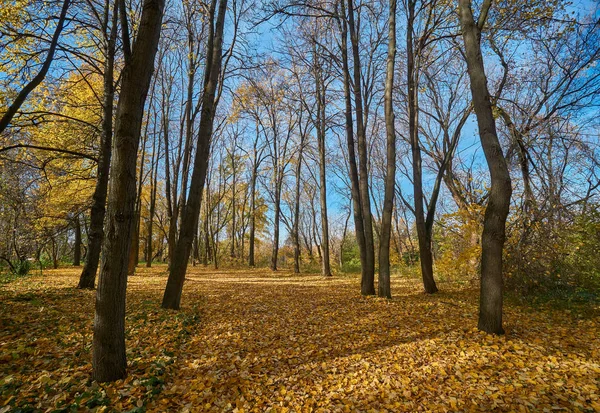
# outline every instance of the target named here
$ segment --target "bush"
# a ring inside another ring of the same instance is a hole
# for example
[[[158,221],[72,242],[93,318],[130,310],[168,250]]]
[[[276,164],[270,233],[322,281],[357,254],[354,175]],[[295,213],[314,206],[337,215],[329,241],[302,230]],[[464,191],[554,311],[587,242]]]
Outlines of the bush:
[[[582,291],[590,292],[593,297],[600,291],[600,223],[600,211],[595,209],[590,212],[563,221],[549,220],[534,223],[525,227],[517,221],[515,227],[520,229],[509,234],[506,247],[505,262],[507,288],[523,295],[556,293],[581,295]],[[584,296],[590,295],[584,292]]]

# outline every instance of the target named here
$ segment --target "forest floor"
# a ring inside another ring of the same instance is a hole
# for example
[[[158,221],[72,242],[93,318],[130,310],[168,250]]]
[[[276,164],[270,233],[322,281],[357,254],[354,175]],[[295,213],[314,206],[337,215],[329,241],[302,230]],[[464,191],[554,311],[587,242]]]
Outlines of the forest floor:
[[[0,286],[0,411],[214,411],[331,412],[378,411],[401,412],[437,411],[600,411],[600,321],[596,317],[575,312],[509,304],[505,312],[506,336],[498,337],[479,332],[475,327],[477,318],[477,289],[444,282],[438,295],[423,295],[418,280],[393,278],[393,300],[360,297],[357,276],[324,277],[257,270],[215,270],[191,268],[184,289],[181,312],[167,311],[159,308],[166,277],[165,266],[151,269],[141,268],[129,280],[127,316],[128,379],[111,384],[90,382],[94,292],[74,289],[80,269],[62,269],[29,276]]]

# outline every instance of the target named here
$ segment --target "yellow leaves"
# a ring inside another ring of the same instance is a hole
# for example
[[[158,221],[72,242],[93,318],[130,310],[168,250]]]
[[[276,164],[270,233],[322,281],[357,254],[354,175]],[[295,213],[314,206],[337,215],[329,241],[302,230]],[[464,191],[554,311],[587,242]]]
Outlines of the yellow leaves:
[[[340,278],[326,281],[317,276],[304,276],[249,270],[211,272],[191,268],[184,292],[184,308],[178,313],[159,310],[165,267],[148,270],[141,267],[129,281],[127,320],[129,376],[126,380],[101,385],[89,382],[93,293],[73,290],[78,273],[73,270],[62,270],[8,284],[0,289],[0,317],[6,326],[0,349],[0,405],[22,406],[34,399],[42,411],[78,403],[80,410],[123,411],[143,408],[150,412],[179,411],[291,412],[444,411],[540,411],[556,409],[593,411],[598,405],[598,378],[600,374],[600,329],[596,320],[574,321],[570,315],[510,307],[507,313],[507,337],[490,336],[471,327],[477,308],[476,293],[447,284],[441,296],[431,297],[420,294],[421,285],[409,279],[392,279],[397,298],[391,302],[357,297],[358,281]],[[37,300],[17,300],[24,293],[32,294]],[[38,317],[40,306],[45,306],[43,319]]]

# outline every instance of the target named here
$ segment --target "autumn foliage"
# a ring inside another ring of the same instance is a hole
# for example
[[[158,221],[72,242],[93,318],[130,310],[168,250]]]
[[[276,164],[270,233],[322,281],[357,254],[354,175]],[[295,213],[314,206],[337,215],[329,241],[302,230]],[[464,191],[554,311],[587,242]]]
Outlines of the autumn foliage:
[[[477,311],[476,290],[453,283],[441,283],[443,290],[436,296],[423,295],[418,280],[392,277],[394,300],[360,297],[357,277],[327,278],[261,270],[211,271],[195,268],[188,273],[181,312],[163,310],[158,307],[166,279],[166,268],[138,269],[138,274],[130,277],[127,302],[128,378],[107,385],[90,381],[93,308],[93,292],[76,290],[77,270],[52,270],[5,284],[0,288],[0,411],[225,411],[322,412],[381,411],[600,411],[600,330],[597,320],[600,308],[561,310],[510,303],[506,309],[506,336],[492,336],[474,329]]]

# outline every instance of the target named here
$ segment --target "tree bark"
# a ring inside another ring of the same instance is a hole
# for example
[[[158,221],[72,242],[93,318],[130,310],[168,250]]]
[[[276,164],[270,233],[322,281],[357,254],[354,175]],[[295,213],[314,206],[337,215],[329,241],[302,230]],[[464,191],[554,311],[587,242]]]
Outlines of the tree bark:
[[[106,50],[106,59],[104,64],[103,87],[103,112],[101,140],[95,188],[92,198],[92,205],[90,215],[90,225],[88,237],[88,250],[78,286],[81,289],[93,289],[95,285],[96,274],[98,267],[104,234],[104,221],[106,210],[106,201],[108,189],[109,174],[112,152],[114,93],[114,60],[116,44],[118,13],[117,1],[115,1],[113,11],[110,34],[107,39]],[[110,0],[105,7],[110,7]]]
[[[299,233],[300,211],[301,180],[301,175],[303,159],[303,153],[306,136],[306,132],[301,130],[300,144],[299,148],[295,174],[296,181],[295,184],[295,196],[294,215],[293,228],[294,256],[294,273],[300,273],[300,258],[301,254]]]
[[[411,146],[415,223],[419,246],[419,259],[425,292],[430,294],[438,291],[433,274],[433,260],[431,246],[431,238],[426,230],[422,176],[422,161],[418,127],[418,115],[419,111],[418,100],[418,70],[415,63],[414,39],[413,38],[415,14],[415,0],[409,0],[408,5],[407,38],[407,82],[409,125],[409,131]]]
[[[393,94],[396,47],[396,11],[397,5],[396,0],[389,0],[388,47],[384,104],[387,143],[386,147],[387,153],[384,199],[382,214],[379,257],[379,269],[378,296],[391,299],[390,272],[390,243],[393,207],[394,202],[396,177],[396,148],[395,117],[393,107]]]
[[[183,211],[182,222],[171,263],[170,272],[161,307],[171,309],[179,309],[187,265],[194,235],[197,231],[202,196],[208,165],[216,104],[215,96],[221,69],[224,22],[227,8],[227,0],[220,0],[216,21],[213,25],[217,0],[213,0],[211,7],[210,31],[208,40],[206,70],[204,82],[204,90],[198,137],[198,143],[189,191],[188,200]]]
[[[476,114],[480,138],[491,178],[491,189],[484,217],[484,225],[482,239],[482,252],[480,298],[480,306],[478,328],[488,333],[503,334],[502,318],[503,298],[503,281],[502,264],[506,222],[509,210],[512,187],[508,168],[498,138],[481,50],[481,30],[485,24],[487,13],[491,5],[491,0],[484,0],[478,22],[474,20],[470,0],[459,0],[459,12],[474,108]]]
[[[152,243],[153,239],[153,223],[156,207],[156,201],[158,182],[158,168],[160,156],[160,140],[158,143],[158,153],[155,152],[156,144],[156,138],[153,143],[152,167],[151,184],[151,192],[150,197],[149,216],[146,225],[147,238],[146,243],[146,267],[149,268],[152,266],[153,256],[153,247]]]
[[[122,83],[116,117],[115,138],[115,149],[108,200],[106,239],[104,243],[98,289],[96,296],[93,345],[93,379],[99,382],[108,382],[124,378],[126,374],[125,327],[125,309],[127,278],[127,270],[134,219],[137,151],[139,144],[145,103],[154,67],[154,62],[160,35],[165,0],[144,0],[137,38],[131,55],[125,55],[125,63],[122,75]]]
[[[258,171],[258,154],[256,146],[256,142],[258,141],[258,125],[257,123],[256,138],[253,156],[254,157],[252,169],[250,196],[250,218],[249,241],[249,250],[248,263],[249,267],[255,267],[255,237],[256,215],[256,187]]]
[[[354,96],[356,116],[358,152],[359,160],[359,184],[360,198],[362,213],[364,237],[365,258],[361,284],[361,293],[364,295],[375,295],[375,290],[374,282],[375,262],[374,241],[371,208],[370,201],[368,169],[368,151],[364,121],[362,94],[361,88],[362,80],[359,46],[359,39],[354,17],[354,6],[352,0],[348,0],[348,23],[353,59],[353,70]]]
[[[276,178],[276,182],[274,206],[275,209],[274,214],[274,221],[273,242],[271,260],[271,265],[270,267],[272,271],[277,271],[278,267],[277,265],[278,261],[279,243],[280,225],[281,203],[281,185],[282,183],[277,176]],[[275,167],[275,174],[279,175],[279,167]]]
[[[74,245],[73,262],[73,266],[81,266],[81,251],[82,237],[80,219],[78,214],[74,220]]]
[[[356,238],[359,249],[361,266],[361,292],[364,296],[369,294],[369,286],[367,281],[369,277],[366,264],[367,258],[365,239],[363,215],[360,188],[356,158],[353,126],[350,73],[349,67],[348,48],[347,42],[348,32],[348,27],[346,19],[345,4],[345,0],[340,1],[342,11],[340,19],[342,65],[344,89],[345,113],[345,125],[351,186],[352,202]]]
[[[317,116],[317,131],[319,158],[320,201],[320,207],[322,231],[322,275],[327,277],[332,276],[330,262],[329,231],[327,205],[326,159],[325,156],[326,144],[325,140],[326,130],[325,95],[325,88],[323,84],[319,67],[315,76],[316,80]]]

